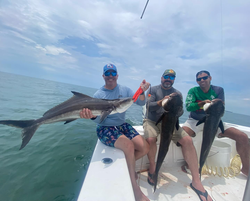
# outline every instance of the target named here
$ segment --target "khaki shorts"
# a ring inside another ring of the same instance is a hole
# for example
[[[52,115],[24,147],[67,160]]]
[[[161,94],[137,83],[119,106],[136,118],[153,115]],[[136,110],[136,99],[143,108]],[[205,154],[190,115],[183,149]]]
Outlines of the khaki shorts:
[[[154,137],[157,138],[159,134],[160,136],[161,130],[161,122],[156,125],[155,124],[157,123],[148,119],[144,119],[143,122],[144,134],[144,138],[146,139],[150,137]],[[181,139],[186,136],[189,136],[182,128],[181,126],[178,130],[174,129],[174,131],[172,139],[173,142],[179,146],[179,142],[178,145],[177,142]]]
[[[197,134],[202,131],[203,131],[204,123],[201,124],[197,126],[196,125],[198,121],[199,120],[196,120],[192,118],[188,118],[186,122],[182,125],[187,127],[189,128],[195,132]],[[221,137],[223,136],[218,136],[218,134],[222,133],[221,129],[219,127],[216,134],[217,137]],[[226,130],[231,127],[228,126],[224,123],[223,122],[224,130]]]

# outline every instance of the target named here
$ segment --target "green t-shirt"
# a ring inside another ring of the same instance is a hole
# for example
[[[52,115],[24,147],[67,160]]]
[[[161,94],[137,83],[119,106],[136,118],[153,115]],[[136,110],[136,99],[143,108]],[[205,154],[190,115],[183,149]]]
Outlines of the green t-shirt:
[[[206,93],[203,92],[200,87],[194,87],[190,89],[187,95],[185,103],[187,111],[191,112],[190,113],[189,117],[198,120],[200,120],[205,114],[205,113],[202,106],[201,109],[198,105],[199,102],[206,100],[212,100],[216,98],[221,99],[224,103],[224,89],[221,87],[211,85],[209,91]]]

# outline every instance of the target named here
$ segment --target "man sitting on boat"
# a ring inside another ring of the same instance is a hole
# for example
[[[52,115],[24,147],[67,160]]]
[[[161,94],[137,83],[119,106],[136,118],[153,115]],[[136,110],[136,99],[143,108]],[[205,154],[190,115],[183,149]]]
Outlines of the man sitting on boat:
[[[211,85],[212,78],[208,71],[202,70],[196,74],[196,80],[199,86],[191,88],[188,93],[186,99],[186,109],[190,112],[189,119],[183,124],[183,128],[190,136],[194,136],[202,130],[205,124],[203,123],[196,127],[197,122],[205,116],[205,111],[204,113],[203,106],[207,103],[211,103],[212,100],[217,98],[225,102],[224,94],[224,90],[222,87]],[[241,170],[243,174],[248,175],[249,171],[249,141],[247,135],[241,131],[233,127],[229,127],[224,124],[224,128],[225,132],[223,134],[218,127],[217,137],[227,137],[231,139],[236,141],[236,147],[237,151],[240,156],[242,163],[242,168]]]
[[[100,120],[100,116],[94,116],[90,109],[84,108],[80,113],[81,118],[91,119],[97,123],[97,135],[100,141],[104,144],[108,146],[113,147],[120,149],[124,152],[126,159],[133,189],[136,201],[150,201],[142,192],[136,181],[135,165],[135,161],[147,154],[149,149],[148,144],[142,136],[129,124],[125,122],[125,112],[108,115],[106,119],[101,122]],[[118,75],[116,66],[112,64],[106,64],[103,69],[103,78],[106,84],[96,92],[93,97],[101,99],[117,99],[129,97],[133,97],[134,93],[130,88],[117,84]],[[145,105],[145,96],[144,92],[148,89],[150,84],[143,80],[140,86],[143,92],[139,97],[136,102],[136,104],[141,105]],[[119,170],[117,170],[117,171],[119,175]],[[111,177],[115,175],[110,175]]]
[[[147,110],[147,115],[143,122],[144,136],[149,144],[150,148],[148,155],[149,163],[150,163],[148,175],[148,182],[150,185],[154,185],[154,182],[152,178],[152,174],[154,174],[156,166],[155,159],[157,148],[156,144],[157,138],[161,131],[161,123],[155,125],[159,118],[160,118],[164,111],[162,107],[162,101],[170,97],[168,96],[175,92],[181,93],[173,87],[174,82],[176,77],[176,72],[171,69],[167,69],[163,74],[161,78],[161,85],[153,86],[149,92],[151,96],[148,98],[146,106]],[[192,178],[192,182],[190,185],[195,191],[196,193],[199,192],[199,196],[201,200],[207,200],[211,201],[212,199],[205,190],[201,182],[199,175],[197,154],[191,137],[180,127],[177,131],[175,128],[172,140],[177,146],[181,146],[183,155],[185,160],[188,164],[191,172]]]

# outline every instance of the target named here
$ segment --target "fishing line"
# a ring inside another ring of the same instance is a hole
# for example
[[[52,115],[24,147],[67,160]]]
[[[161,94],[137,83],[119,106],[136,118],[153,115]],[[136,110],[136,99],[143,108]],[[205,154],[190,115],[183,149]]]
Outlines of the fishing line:
[[[151,97],[151,83],[149,86],[149,91],[147,99],[149,101]],[[146,112],[146,116],[145,114],[146,119],[148,119],[148,116],[149,104],[145,103],[147,104]]]
[[[146,99],[147,97],[146,101],[146,107],[147,105],[146,110],[146,112],[144,116],[144,119],[147,119],[148,118],[148,114],[149,104],[147,104],[147,103],[149,100],[151,96],[151,83],[149,86],[149,90],[148,97],[145,96]],[[144,155],[141,159],[141,161],[140,170],[136,172],[139,173],[140,173],[139,175],[138,184],[139,186],[140,184],[141,174],[143,172],[146,170],[142,170],[142,167]]]
[[[201,174],[214,175],[214,176],[218,175],[220,177],[234,177],[240,174],[242,162],[241,164],[241,160],[240,157],[237,153],[232,160],[229,167],[223,167],[225,168],[214,166],[216,167],[210,166],[203,165],[205,166],[203,166]],[[222,77],[222,82],[224,86],[224,48],[223,43],[224,39],[223,28],[223,7],[222,0],[220,0],[221,21],[221,59]]]
[[[223,43],[223,38],[224,40],[223,33],[223,15],[222,10],[223,12],[222,7],[222,0],[220,0],[221,6],[220,4],[221,12],[221,60],[222,74],[222,82],[224,86],[224,70],[223,55],[224,57],[223,52],[223,48],[224,50]]]

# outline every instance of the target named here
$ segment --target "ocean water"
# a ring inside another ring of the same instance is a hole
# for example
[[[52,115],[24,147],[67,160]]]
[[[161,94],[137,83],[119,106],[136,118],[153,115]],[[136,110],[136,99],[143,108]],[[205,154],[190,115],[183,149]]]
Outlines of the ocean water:
[[[76,201],[86,174],[87,170],[97,139],[95,131],[95,123],[90,120],[79,119],[75,121],[65,125],[61,122],[51,124],[41,125],[26,147],[20,151],[21,141],[21,129],[0,125],[0,200],[9,201]],[[45,80],[0,72],[0,120],[11,119],[15,120],[34,119],[40,118],[47,110],[71,97],[72,95],[71,91],[77,91],[92,96],[97,89]],[[142,125],[142,107],[133,105],[127,110],[126,121],[134,125]],[[222,121],[248,126],[250,121],[250,116],[238,114],[226,111]],[[188,114],[186,111],[180,119],[181,124],[187,119]]]

